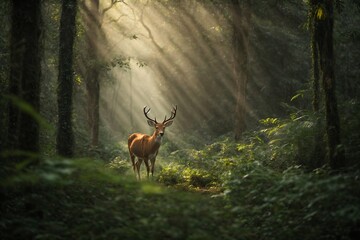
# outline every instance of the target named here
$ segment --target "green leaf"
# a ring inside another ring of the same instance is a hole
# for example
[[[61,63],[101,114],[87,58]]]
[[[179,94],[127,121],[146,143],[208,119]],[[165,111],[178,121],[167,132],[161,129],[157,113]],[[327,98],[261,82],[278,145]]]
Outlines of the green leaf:
[[[34,109],[32,105],[31,105],[25,101],[14,95],[5,95],[5,98],[9,99],[13,105],[17,106],[22,112],[26,113],[36,120],[40,126],[46,129],[51,130],[52,126]]]
[[[304,93],[302,92],[299,93],[292,97],[290,101],[293,101],[300,97],[304,98],[302,97],[304,97]]]
[[[304,220],[308,220],[313,219],[311,218],[317,214],[317,211],[314,211],[308,214],[304,217]]]
[[[320,5],[319,8],[317,8],[315,12],[317,19],[321,20],[325,19],[325,12],[324,10]]]

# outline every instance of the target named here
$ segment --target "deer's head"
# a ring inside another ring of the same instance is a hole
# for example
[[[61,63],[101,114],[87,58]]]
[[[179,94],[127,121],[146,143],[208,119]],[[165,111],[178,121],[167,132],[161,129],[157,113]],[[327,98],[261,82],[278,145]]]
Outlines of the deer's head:
[[[163,122],[157,122],[156,119],[151,119],[148,115],[149,111],[150,113],[150,107],[147,111],[147,107],[145,106],[143,110],[144,114],[147,119],[148,125],[155,128],[155,131],[153,135],[155,136],[157,142],[161,142],[161,140],[165,132],[165,128],[171,126],[176,115],[177,107],[178,106],[173,107],[172,112],[171,110],[171,115],[167,120],[167,117],[164,118]]]

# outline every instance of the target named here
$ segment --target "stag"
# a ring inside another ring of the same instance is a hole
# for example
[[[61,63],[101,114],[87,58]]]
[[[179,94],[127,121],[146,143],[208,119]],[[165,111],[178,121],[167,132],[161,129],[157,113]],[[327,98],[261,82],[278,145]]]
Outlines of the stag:
[[[134,172],[138,179],[140,180],[140,167],[143,161],[146,164],[147,175],[148,179],[149,177],[150,168],[152,177],[154,173],[154,168],[156,159],[162,140],[165,130],[165,128],[171,126],[176,115],[177,106],[173,107],[171,112],[171,116],[167,119],[167,117],[160,123],[155,120],[157,119],[151,119],[148,115],[150,108],[148,110],[145,105],[143,112],[147,120],[148,125],[155,128],[154,133],[150,136],[146,134],[138,133],[134,133],[129,136],[128,140],[128,144],[129,152]],[[149,164],[149,159],[150,161],[150,167]],[[137,161],[134,159],[137,158]]]

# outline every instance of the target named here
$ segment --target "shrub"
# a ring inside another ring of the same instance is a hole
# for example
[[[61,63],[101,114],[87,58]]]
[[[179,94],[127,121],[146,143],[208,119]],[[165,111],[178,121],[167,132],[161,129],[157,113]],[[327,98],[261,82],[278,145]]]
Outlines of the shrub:
[[[201,169],[197,169],[177,164],[170,164],[167,166],[162,168],[158,175],[157,180],[162,183],[169,186],[178,186],[185,187],[190,189],[197,188],[208,188],[217,185],[218,179],[206,170]]]
[[[166,185],[170,185],[170,186],[182,184],[184,181],[184,179],[182,175],[182,170],[180,165],[172,164],[169,165],[165,167],[163,167],[157,176],[157,181],[158,181]]]
[[[131,164],[128,159],[122,159],[121,157],[117,156],[106,165],[110,168],[120,173],[124,173],[130,169],[132,168]]]
[[[214,176],[213,176],[208,172],[204,170],[199,169],[195,169],[189,168],[188,167],[183,170],[183,175],[187,184],[192,187],[199,188],[205,188],[209,187],[214,184],[215,180]]]
[[[357,229],[360,223],[360,185],[358,184],[360,172],[348,174],[330,175],[325,171],[319,171],[305,174],[299,167],[293,167],[281,173],[265,167],[257,162],[237,167],[226,182],[224,196],[228,200],[230,209],[238,215],[235,225],[244,226],[253,230],[256,239],[352,239],[353,235],[359,233]]]

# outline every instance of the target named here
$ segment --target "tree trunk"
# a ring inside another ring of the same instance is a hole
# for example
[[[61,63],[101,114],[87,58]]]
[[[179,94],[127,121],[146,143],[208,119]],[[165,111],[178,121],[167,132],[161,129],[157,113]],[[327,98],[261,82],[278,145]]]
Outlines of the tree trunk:
[[[242,1],[240,4],[238,0],[232,0],[232,17],[233,31],[234,61],[234,76],[236,84],[236,96],[235,119],[235,140],[239,140],[246,129],[246,118],[247,112],[246,89],[249,76],[248,77],[249,67],[248,63],[249,53],[249,37],[250,19],[251,15],[248,1]]]
[[[326,128],[329,163],[332,169],[337,170],[344,166],[344,154],[342,146],[341,148],[340,131],[340,121],[337,106],[337,102],[335,89],[336,83],[335,84],[334,63],[335,59],[333,47],[333,30],[334,20],[333,1],[319,1],[323,3],[319,6],[314,17],[315,21],[315,34],[317,34],[317,43],[319,51],[320,67],[322,75],[322,85],[325,97]],[[322,15],[319,11],[322,11]]]
[[[99,5],[99,0],[91,0],[82,4],[83,15],[84,21],[86,24],[86,47],[87,51],[84,54],[89,61],[87,67],[87,68],[83,74],[86,83],[87,99],[88,124],[90,131],[90,141],[91,147],[96,147],[99,143],[99,112],[100,90],[100,63],[100,56],[98,46],[100,42],[101,26],[100,20],[101,20]]]
[[[58,114],[59,118],[58,122],[57,143],[57,151],[60,156],[73,157],[74,147],[74,138],[72,124],[72,105],[73,83],[73,48],[76,31],[76,24],[77,0],[63,0],[62,5],[62,10],[60,24],[59,58],[58,94]]]
[[[318,43],[319,39],[319,33],[316,28],[316,21],[315,17],[318,4],[316,1],[311,1],[309,6],[311,19],[310,20],[310,28],[311,42],[310,46],[311,51],[312,75],[313,97],[312,105],[313,107],[313,111],[317,114],[320,112],[320,96],[321,98],[320,89],[320,72],[319,49]],[[321,128],[321,120],[317,115],[316,125],[316,131],[314,137],[312,157],[311,162],[308,164],[311,169],[315,169],[321,167],[324,163],[324,154],[325,156],[324,150],[322,146],[324,132]]]
[[[315,26],[314,21],[311,21],[311,41],[312,71],[313,91],[313,110],[318,113],[320,106],[320,81],[319,62],[319,51],[317,43],[318,39],[317,33],[315,30]],[[315,11],[315,6],[311,6],[311,11],[313,15]]]
[[[17,97],[31,106],[34,111],[39,111],[40,99],[40,90],[41,58],[40,45],[41,27],[41,0],[30,0],[26,1],[18,0],[12,0],[12,23],[10,49],[11,49],[10,66],[9,94]],[[32,116],[20,110],[16,104],[11,103],[9,107],[9,117],[7,149],[17,149],[32,152],[39,152],[39,124]]]
[[[87,92],[88,122],[89,128],[90,130],[91,146],[94,147],[98,146],[99,142],[99,107],[100,91],[99,74],[99,70],[95,65],[94,69],[89,70],[87,74],[86,85]]]

